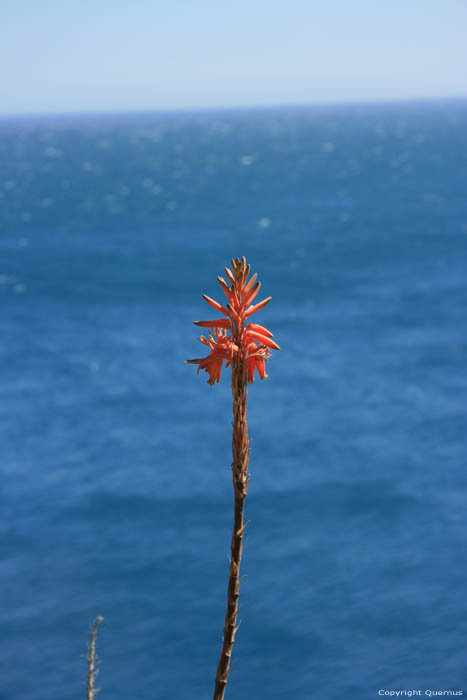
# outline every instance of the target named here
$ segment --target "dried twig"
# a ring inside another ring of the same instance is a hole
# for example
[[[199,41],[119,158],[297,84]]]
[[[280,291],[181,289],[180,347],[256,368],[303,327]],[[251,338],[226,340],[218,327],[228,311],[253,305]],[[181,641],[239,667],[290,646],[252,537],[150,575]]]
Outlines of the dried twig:
[[[87,664],[88,670],[86,682],[86,700],[94,700],[95,696],[99,691],[99,689],[95,687],[95,681],[99,672],[99,667],[100,663],[96,651],[96,642],[99,624],[103,621],[103,617],[98,615],[95,619],[93,624],[90,629],[91,637],[88,645]]]

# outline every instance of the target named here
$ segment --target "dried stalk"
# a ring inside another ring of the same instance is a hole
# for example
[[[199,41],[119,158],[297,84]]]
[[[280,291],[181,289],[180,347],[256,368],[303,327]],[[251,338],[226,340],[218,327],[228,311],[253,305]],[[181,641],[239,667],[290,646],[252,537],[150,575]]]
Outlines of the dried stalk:
[[[88,669],[86,684],[86,700],[94,700],[95,696],[99,691],[99,689],[95,687],[95,680],[97,677],[99,670],[99,662],[96,650],[96,642],[99,624],[103,621],[103,617],[97,616],[91,629],[91,638],[88,647],[87,663]]]

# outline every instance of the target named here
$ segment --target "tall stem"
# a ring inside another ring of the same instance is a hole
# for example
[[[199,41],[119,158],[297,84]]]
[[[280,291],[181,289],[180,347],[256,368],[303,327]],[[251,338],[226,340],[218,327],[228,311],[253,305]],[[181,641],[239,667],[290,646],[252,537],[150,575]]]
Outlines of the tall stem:
[[[241,356],[232,363],[233,428],[232,451],[233,455],[232,472],[234,492],[234,521],[231,545],[231,556],[228,585],[227,602],[222,649],[218,665],[215,683],[214,700],[223,700],[231,665],[231,655],[237,629],[237,622],[240,579],[240,568],[244,530],[244,506],[248,488],[249,477],[248,473],[249,447],[246,406],[247,402],[247,388],[246,365],[245,358]]]

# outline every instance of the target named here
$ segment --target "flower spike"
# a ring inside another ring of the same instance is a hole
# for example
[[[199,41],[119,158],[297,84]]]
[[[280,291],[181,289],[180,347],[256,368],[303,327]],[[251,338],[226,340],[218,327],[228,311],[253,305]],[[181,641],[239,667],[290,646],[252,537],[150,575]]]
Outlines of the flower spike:
[[[210,350],[207,357],[186,361],[198,366],[198,373],[203,369],[208,375],[208,384],[213,385],[220,381],[222,366],[231,367],[233,408],[232,468],[234,495],[234,524],[232,536],[227,605],[224,624],[223,642],[215,679],[214,700],[223,700],[231,665],[232,650],[237,629],[238,604],[240,580],[240,568],[245,527],[244,520],[244,509],[250,476],[248,471],[249,457],[249,443],[247,423],[247,405],[248,383],[253,383],[256,371],[262,381],[267,377],[266,363],[271,355],[271,350],[279,350],[279,346],[272,338],[273,334],[266,328],[258,324],[248,322],[248,317],[261,309],[270,301],[271,296],[252,306],[251,302],[255,299],[261,285],[255,273],[248,282],[250,267],[244,257],[231,260],[231,269],[225,267],[226,278],[217,277],[228,301],[225,307],[203,293],[204,300],[225,317],[209,321],[195,321],[195,325],[208,329],[207,337],[202,336],[198,339]]]
[[[264,307],[272,298],[267,298],[255,305],[251,305],[259,291],[261,284],[254,273],[248,282],[250,267],[244,258],[231,260],[231,269],[225,268],[228,283],[222,276],[217,278],[228,300],[226,307],[203,293],[203,297],[207,303],[226,317],[209,321],[194,321],[195,325],[211,329],[214,333],[206,343],[211,350],[209,357],[187,361],[193,364],[198,364],[198,371],[203,368],[209,375],[208,383],[213,384],[219,381],[223,362],[228,366],[239,368],[244,366],[248,382],[253,382],[255,369],[262,380],[266,377],[265,362],[270,358],[270,349],[279,350],[279,345],[271,339],[273,335],[267,328],[253,323],[246,324],[246,319]]]

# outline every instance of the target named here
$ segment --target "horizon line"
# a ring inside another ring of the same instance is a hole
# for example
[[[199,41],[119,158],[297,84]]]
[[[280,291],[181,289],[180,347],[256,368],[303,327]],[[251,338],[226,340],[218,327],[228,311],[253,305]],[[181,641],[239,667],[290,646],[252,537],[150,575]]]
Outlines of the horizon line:
[[[115,116],[180,114],[222,112],[237,112],[258,111],[278,109],[303,109],[317,107],[362,106],[416,103],[466,101],[467,95],[408,97],[363,98],[335,100],[319,100],[312,102],[285,102],[257,104],[253,103],[249,104],[198,106],[164,107],[155,108],[105,109],[66,110],[60,111],[11,112],[0,112],[0,119],[55,117]]]

